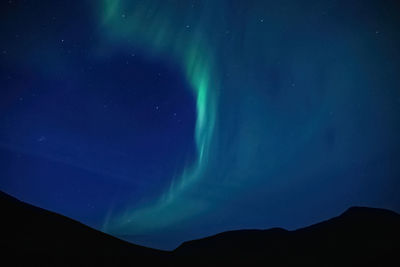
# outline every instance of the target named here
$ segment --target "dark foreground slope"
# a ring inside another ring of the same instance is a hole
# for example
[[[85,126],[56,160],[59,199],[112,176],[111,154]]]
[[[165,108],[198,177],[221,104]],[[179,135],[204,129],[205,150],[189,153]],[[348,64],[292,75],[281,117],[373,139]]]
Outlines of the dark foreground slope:
[[[163,262],[167,256],[166,252],[151,249],[131,244],[100,232],[78,222],[58,214],[29,205],[0,192],[0,212],[1,216],[0,231],[0,266],[119,266],[124,265],[135,266],[139,263],[154,265]]]
[[[259,265],[280,266],[400,266],[400,215],[388,210],[358,207],[352,207],[341,215],[330,220],[294,231],[288,231],[278,228],[267,230],[246,230],[226,232],[202,239],[186,242],[175,250],[176,256],[182,261],[191,261],[203,265],[207,263],[216,265],[222,262],[227,265]]]
[[[0,192],[1,223],[0,227],[0,266],[215,266],[219,265],[260,266],[400,266],[400,215],[387,210],[367,208],[351,208],[338,217],[315,225],[294,231],[287,231],[283,229],[230,231],[202,239],[186,242],[171,253],[142,247],[125,242],[95,230],[68,218],[21,202]]]

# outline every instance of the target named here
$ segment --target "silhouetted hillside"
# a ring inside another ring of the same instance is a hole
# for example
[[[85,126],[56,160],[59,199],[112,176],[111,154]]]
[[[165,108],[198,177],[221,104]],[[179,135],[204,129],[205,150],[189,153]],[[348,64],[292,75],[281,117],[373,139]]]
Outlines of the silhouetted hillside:
[[[61,215],[26,204],[0,192],[1,224],[1,248],[2,262],[10,262],[10,265],[3,265],[0,261],[0,266],[115,266],[128,264],[134,266],[141,262],[155,264],[163,261],[168,253],[131,244],[108,235]]]
[[[341,215],[330,220],[294,231],[288,231],[278,228],[266,230],[250,230],[232,231],[197,240],[185,242],[175,250],[176,256],[182,261],[188,261],[195,262],[199,265],[210,264],[258,265],[262,262],[266,265],[279,266],[400,266],[400,215],[388,210],[359,207],[354,207],[349,209]]]
[[[226,232],[202,239],[185,242],[172,252],[160,251],[131,244],[97,231],[71,219],[21,202],[3,193],[0,193],[1,221],[1,263],[10,262],[9,266],[214,266],[218,265],[263,266],[400,266],[399,256],[400,248],[400,215],[388,210],[356,207],[351,208],[341,215],[330,220],[294,231],[288,231],[278,228],[266,230],[246,230]]]

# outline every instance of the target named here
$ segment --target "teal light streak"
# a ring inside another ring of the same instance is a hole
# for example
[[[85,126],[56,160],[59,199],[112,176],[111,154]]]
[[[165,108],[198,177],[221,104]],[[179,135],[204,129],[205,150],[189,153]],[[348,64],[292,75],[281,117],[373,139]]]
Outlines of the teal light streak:
[[[195,139],[197,151],[196,161],[185,167],[181,175],[172,180],[171,186],[158,200],[146,206],[128,210],[121,216],[117,216],[115,220],[109,216],[104,225],[104,231],[116,234],[127,233],[142,233],[147,230],[162,227],[181,220],[202,208],[200,203],[195,201],[189,206],[186,199],[184,205],[178,200],[185,190],[201,178],[203,171],[206,167],[216,119],[216,102],[218,85],[215,79],[215,70],[212,58],[212,49],[206,45],[200,32],[195,30],[197,26],[196,23],[176,25],[177,21],[169,19],[177,16],[175,6],[169,1],[131,1],[128,5],[125,1],[104,0],[101,8],[102,20],[102,26],[107,32],[109,39],[113,42],[129,43],[136,47],[140,47],[153,56],[168,56],[180,63],[190,85],[193,90],[196,100],[197,118],[195,128]],[[154,220],[158,217],[162,217],[162,220]]]

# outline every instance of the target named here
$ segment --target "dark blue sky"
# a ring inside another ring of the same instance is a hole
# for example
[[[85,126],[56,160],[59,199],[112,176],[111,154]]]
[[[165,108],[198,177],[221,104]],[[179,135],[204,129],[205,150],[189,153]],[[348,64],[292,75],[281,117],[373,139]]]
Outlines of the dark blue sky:
[[[400,212],[400,72],[399,4],[394,1],[357,0],[257,1],[226,0],[110,1],[20,1],[1,2],[0,83],[0,189],[22,200],[73,218],[98,229],[136,243],[170,250],[183,241],[231,229],[281,227],[293,229],[335,216],[350,206],[359,205],[387,208]]]
[[[95,40],[92,25],[87,17],[92,14],[84,5],[64,5],[61,1],[40,5],[31,1],[4,4],[3,12],[7,11],[8,19],[3,35],[7,37],[4,44],[0,70],[2,92],[0,141],[2,189],[32,203],[81,220],[99,228],[110,206],[118,206],[126,201],[137,202],[156,196],[169,184],[172,178],[182,171],[184,165],[193,161],[195,151],[193,138],[196,111],[193,93],[178,67],[164,59],[152,59],[141,53],[121,47],[117,53],[97,57],[93,49]],[[78,16],[71,20],[71,15],[78,12]]]

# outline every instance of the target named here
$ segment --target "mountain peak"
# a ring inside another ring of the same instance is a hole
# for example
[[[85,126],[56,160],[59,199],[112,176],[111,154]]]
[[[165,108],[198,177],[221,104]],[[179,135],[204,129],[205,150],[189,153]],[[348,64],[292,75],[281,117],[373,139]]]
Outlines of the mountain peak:
[[[362,217],[367,216],[371,217],[382,216],[399,216],[398,214],[390,210],[378,208],[366,207],[358,206],[354,206],[349,208],[343,213],[339,216],[349,216]]]
[[[211,265],[232,266],[321,266],[325,265],[342,266],[400,266],[398,257],[400,234],[399,230],[400,215],[388,210],[360,207],[351,207],[338,217],[294,231],[289,231],[279,228],[264,230],[239,230],[225,232],[201,239],[186,242],[173,251],[161,251],[138,246],[119,240],[66,217],[32,206],[0,192],[0,203],[3,214],[1,233],[2,239],[1,250],[5,256],[4,261],[9,260],[15,265],[62,266],[94,265],[105,266],[126,266],[128,262],[134,265],[139,262],[145,262],[145,266],[207,266]]]

